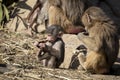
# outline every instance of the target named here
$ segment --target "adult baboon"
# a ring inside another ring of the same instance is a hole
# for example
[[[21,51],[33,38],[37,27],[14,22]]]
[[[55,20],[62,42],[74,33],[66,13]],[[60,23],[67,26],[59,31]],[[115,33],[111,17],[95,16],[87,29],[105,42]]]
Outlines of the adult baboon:
[[[84,29],[80,24],[79,26],[77,25],[78,26],[74,25],[73,24],[70,20],[66,19],[68,18],[64,15],[64,13],[61,8],[53,6],[51,6],[49,10],[49,25],[57,24],[63,26],[64,30],[65,31],[63,32],[76,34],[85,30]]]
[[[64,13],[68,19],[69,20],[75,25],[77,25],[81,24],[81,17],[85,9],[85,4],[86,0],[61,0],[62,6],[61,6],[63,10]]]
[[[116,27],[114,24],[114,22],[107,16],[103,10],[97,7],[92,7],[88,8],[85,12],[82,17],[82,21],[88,34],[87,35],[84,33],[79,33],[78,36],[79,40],[82,41],[87,48],[88,49],[87,52],[86,57],[84,54],[80,53],[79,56],[80,63],[83,67],[86,70],[90,70],[94,72],[95,73],[105,73],[109,72],[115,61],[116,61],[119,49],[119,41],[117,32]]]
[[[85,0],[46,0],[46,2],[44,3],[42,8],[38,16],[37,22],[40,24],[45,23],[48,19],[48,25],[52,25],[54,24],[61,25],[65,31],[65,32],[70,33],[77,33],[85,30],[84,29],[84,28],[80,26],[82,26],[81,19],[81,15],[83,14],[84,10],[85,6],[84,8]]]

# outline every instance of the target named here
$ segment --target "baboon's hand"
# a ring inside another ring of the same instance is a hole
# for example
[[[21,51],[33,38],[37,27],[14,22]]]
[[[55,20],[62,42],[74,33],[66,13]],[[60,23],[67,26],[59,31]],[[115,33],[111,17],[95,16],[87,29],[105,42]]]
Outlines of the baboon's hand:
[[[84,36],[84,32],[82,32],[77,35],[79,40],[83,40],[82,39],[85,35]]]

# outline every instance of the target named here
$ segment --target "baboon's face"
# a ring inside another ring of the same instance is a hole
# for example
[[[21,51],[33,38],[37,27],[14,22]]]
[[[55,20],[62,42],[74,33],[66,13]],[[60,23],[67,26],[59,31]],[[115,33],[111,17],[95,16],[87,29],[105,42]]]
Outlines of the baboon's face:
[[[90,23],[91,24],[87,14],[84,14],[82,17],[82,22],[85,27],[85,31],[86,30],[90,27]]]
[[[85,27],[86,32],[87,31],[91,28],[93,27],[93,26],[96,22],[95,16],[94,18],[92,17],[91,16],[91,15],[86,12],[85,12],[83,16],[82,17],[82,22]]]
[[[52,34],[47,34],[46,36],[46,40],[50,42],[54,42],[56,40],[56,36],[55,38]]]
[[[88,23],[86,15],[84,14],[82,17],[82,22],[86,27],[87,22]]]

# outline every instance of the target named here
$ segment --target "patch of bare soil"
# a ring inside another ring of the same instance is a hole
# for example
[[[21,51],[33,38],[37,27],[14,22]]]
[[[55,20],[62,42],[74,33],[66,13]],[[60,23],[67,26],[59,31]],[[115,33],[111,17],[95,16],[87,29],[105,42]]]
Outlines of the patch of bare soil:
[[[40,34],[39,37],[35,36],[31,37],[29,35],[16,33],[15,32],[11,32],[7,30],[0,30],[0,80],[85,80],[119,80],[120,78],[119,74],[117,75],[94,75],[89,73],[82,70],[75,70],[64,68],[57,69],[53,69],[42,67],[42,65],[38,62],[36,58],[36,54],[38,50],[33,44],[34,42],[39,40],[43,38],[45,36],[42,34]],[[115,68],[117,69],[116,72],[119,72],[120,70],[119,70],[120,68],[119,67]],[[7,66],[4,65],[6,64]]]

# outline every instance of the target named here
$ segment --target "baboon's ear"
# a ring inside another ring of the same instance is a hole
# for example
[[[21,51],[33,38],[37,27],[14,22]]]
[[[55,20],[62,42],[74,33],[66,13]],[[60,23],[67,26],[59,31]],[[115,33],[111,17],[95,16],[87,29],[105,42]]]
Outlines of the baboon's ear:
[[[59,32],[58,36],[60,37],[65,33],[63,31],[59,31]]]

